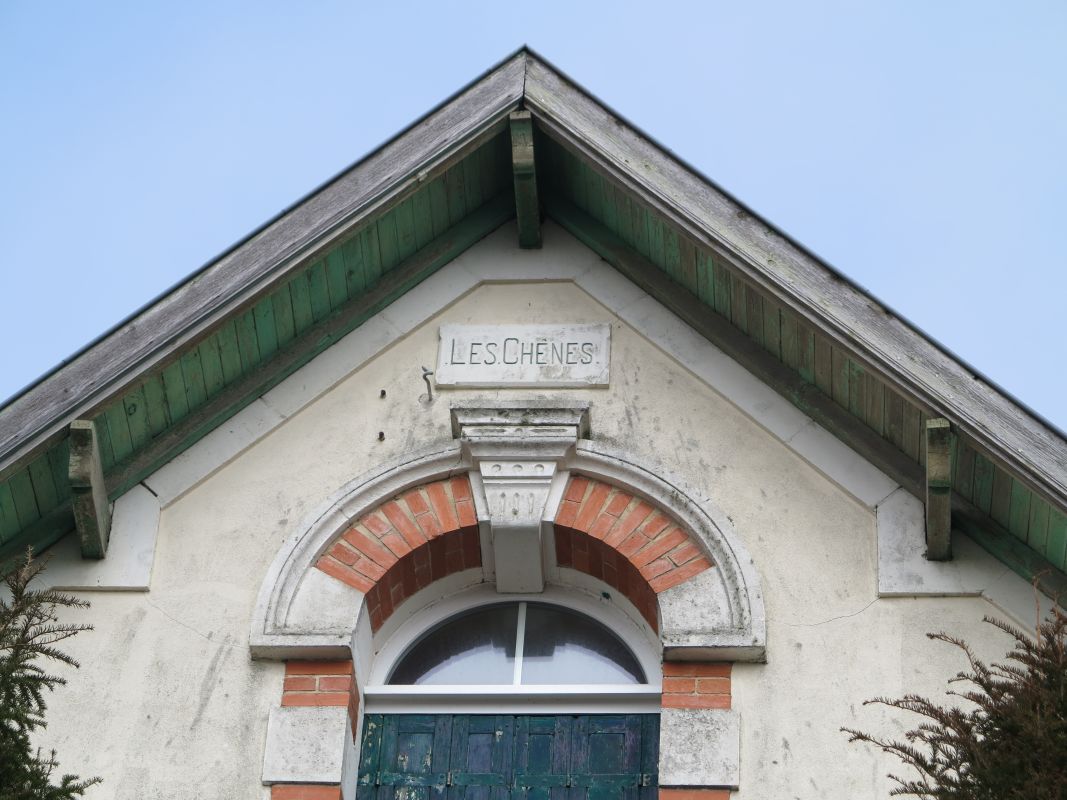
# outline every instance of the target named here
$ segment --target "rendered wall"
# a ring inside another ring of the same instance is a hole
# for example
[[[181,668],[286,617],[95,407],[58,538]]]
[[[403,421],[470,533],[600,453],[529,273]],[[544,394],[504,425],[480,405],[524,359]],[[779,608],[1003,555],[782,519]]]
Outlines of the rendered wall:
[[[936,695],[963,665],[955,650],[926,640],[925,631],[947,629],[974,643],[980,656],[1000,657],[1008,641],[980,619],[996,609],[980,598],[877,598],[876,516],[871,508],[837,485],[678,362],[570,281],[482,285],[397,341],[304,409],[292,414],[295,402],[318,368],[315,362],[263,399],[286,421],[162,510],[150,592],[86,592],[94,608],[70,619],[91,621],[97,628],[70,641],[67,648],[84,666],[50,700],[49,727],[41,743],[57,749],[64,769],[105,779],[87,798],[259,798],[268,795],[260,780],[268,712],[281,701],[283,666],[249,660],[248,623],[264,573],[284,540],[324,498],[377,463],[450,439],[450,400],[518,400],[539,395],[531,390],[444,390],[429,404],[420,368],[435,364],[438,323],[612,323],[612,384],[606,389],[545,391],[540,395],[592,402],[592,436],[625,448],[650,466],[696,487],[727,514],[762,578],[768,625],[767,664],[737,664],[733,671],[733,706],[741,714],[741,798],[887,797],[886,772],[898,766],[867,748],[847,745],[841,726],[896,730],[877,709],[861,707],[863,699],[912,691]],[[597,257],[551,227],[543,251],[518,252],[514,230],[507,226],[457,260],[434,279],[438,287],[515,260],[548,273],[605,268]],[[434,294],[426,290],[353,335],[389,337]],[[639,295],[619,286],[618,304],[635,303]]]

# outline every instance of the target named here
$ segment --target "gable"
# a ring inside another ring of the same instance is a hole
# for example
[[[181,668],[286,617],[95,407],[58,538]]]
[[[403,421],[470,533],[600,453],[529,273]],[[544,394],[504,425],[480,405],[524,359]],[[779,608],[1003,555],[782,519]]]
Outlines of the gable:
[[[1067,449],[1062,436],[744,208],[614,116],[533,55],[523,50],[347,172],[273,221],[178,289],[3,409],[0,415],[0,551],[10,556],[32,542],[40,550],[72,530],[66,429],[73,418],[93,419],[99,435],[107,494],[115,499],[290,375],[293,371],[516,213],[506,113],[524,104],[534,115],[538,186],[545,212],[800,409],[918,497],[925,489],[924,421],[943,416],[953,425],[953,521],[1022,575],[1040,574],[1050,592],[1062,584],[1067,561]]]
[[[256,589],[279,578],[275,566],[318,525],[335,537],[385,503],[396,503],[418,520],[415,493],[432,507],[430,484],[406,485],[427,449],[444,453],[435,468],[468,474],[450,417],[451,408],[479,403],[508,408],[531,402],[528,388],[438,389],[429,400],[421,369],[435,360],[442,324],[605,323],[611,325],[612,371],[608,387],[557,388],[545,393],[556,405],[589,404],[589,431],[570,467],[581,476],[608,453],[666,487],[639,493],[679,513],[695,501],[742,545],[738,564],[758,573],[763,588],[749,599],[766,601],[767,644],[775,650],[765,663],[713,664],[666,662],[660,722],[672,738],[662,751],[691,766],[684,743],[693,707],[724,724],[698,740],[715,744],[725,767],[702,761],[717,777],[672,778],[677,784],[756,785],[779,795],[795,784],[797,771],[774,766],[787,736],[793,756],[833,794],[872,797],[875,770],[862,752],[827,760],[842,748],[838,725],[852,720],[859,700],[873,693],[897,693],[904,675],[916,671],[919,690],[936,690],[940,672],[954,669],[950,653],[930,653],[921,632],[933,615],[988,650],[1000,645],[981,630],[988,604],[980,596],[878,601],[878,505],[898,489],[891,479],[835,439],[555,224],[548,222],[542,250],[518,250],[513,225],[504,225],[279,384],[144,481],[162,506],[150,593],[112,592],[97,595],[95,634],[73,640],[74,653],[87,667],[53,703],[49,732],[70,763],[89,763],[103,751],[112,759],[98,768],[110,785],[141,793],[203,773],[224,793],[239,794],[260,781],[354,784],[337,759],[301,763],[297,742],[325,742],[337,752],[363,704],[346,716],[347,692],[298,692],[299,673],[359,689],[366,704],[373,675],[352,624],[366,611],[378,656],[388,644],[403,650],[399,611],[375,626],[375,597],[313,565],[299,573],[278,643],[261,636]],[[602,465],[595,481],[568,481],[553,523],[557,567],[584,603],[624,609],[626,598],[607,578],[584,583],[578,560],[558,544],[595,531],[596,495],[607,517],[618,492]],[[662,585],[659,622],[664,648],[699,653],[709,616],[729,605],[729,597],[709,579],[728,562],[679,559],[701,569],[679,584]],[[400,600],[410,613],[433,608],[422,590],[448,596],[480,590],[498,598],[477,561],[460,561],[454,572]],[[673,688],[702,678],[731,688],[702,697]],[[117,719],[89,743],[80,724],[86,714]],[[386,476],[372,502],[352,492],[370,476]],[[466,501],[451,488],[456,525],[471,527]],[[248,660],[248,644],[256,658],[353,658],[341,662]],[[305,554],[322,556],[315,540]]]
[[[0,426],[0,559],[20,554],[29,543],[41,550],[74,529],[67,464],[70,450],[64,420],[75,416],[95,421],[108,496],[114,500],[458,254],[513,215],[509,146],[503,124],[499,124],[449,154],[435,167],[428,166],[399,190],[389,185],[391,205],[373,216],[363,207],[362,225],[343,218],[340,236],[337,222],[317,217],[347,198],[324,198],[321,192],[303,203],[296,223],[284,216],[148,310],[109,336],[107,352],[98,347],[2,409]],[[341,178],[322,192],[351,195],[353,188]]]
[[[925,422],[942,416],[952,423],[953,521],[1023,575],[1053,574],[1047,588],[1056,592],[1067,564],[1067,448],[1062,434],[1015,402],[910,325],[708,181],[623,124],[610,111],[541,63],[530,63],[529,104],[546,115],[543,153],[548,157],[546,212],[840,439],[869,458],[917,496],[925,496]]]
[[[897,486],[858,458],[829,478],[833,465],[813,455],[814,467],[786,445],[812,423],[782,404],[768,409],[775,396],[713,349],[693,350],[701,341],[658,303],[618,276],[557,226],[548,225],[544,251],[516,251],[513,226],[505,226],[479,243],[405,299],[368,322],[378,330],[358,330],[332,352],[307,365],[258,401],[275,420],[251,433],[232,433],[242,443],[229,450],[221,447],[222,432],[144,480],[164,505],[163,526],[175,515],[199,517],[201,507],[219,508],[229,497],[236,507],[234,520],[243,520],[260,502],[276,504],[267,517],[290,522],[312,511],[315,503],[375,464],[392,462],[423,448],[454,440],[449,409],[480,402],[502,404],[530,401],[532,389],[436,388],[429,402],[420,369],[436,361],[441,325],[605,323],[611,325],[611,384],[601,388],[559,388],[538,392],[542,402],[590,402],[592,409],[591,438],[635,451],[644,462],[699,483],[738,521],[759,513],[783,513],[760,500],[765,494],[784,499],[793,510],[809,496],[812,510],[834,503],[853,528],[873,532],[873,506]],[[786,517],[762,517],[753,528],[788,530]],[[857,515],[842,510],[852,506],[866,509]],[[257,497],[269,485],[273,497]]]
[[[949,416],[945,400],[969,393],[990,393],[973,374],[953,374],[944,395],[928,394],[926,401],[906,391],[892,374],[875,366],[874,352],[837,336],[736,268],[738,259],[704,237],[697,238],[654,207],[642,203],[575,151],[546,137],[543,149],[552,166],[545,201],[549,216],[558,222],[819,423],[921,498],[925,492],[925,431],[928,420]],[[970,414],[970,429],[954,426],[951,458],[954,523],[1027,577],[1052,567],[1061,573],[1067,566],[1067,518],[1060,503],[1047,499],[1059,493],[1062,440],[1052,430],[1031,420],[1019,408],[985,410]],[[979,433],[999,438],[1006,428],[1014,428],[1007,440],[1028,442],[1027,452],[1045,450],[1039,464],[1011,467],[992,455],[990,447],[976,440]],[[929,369],[926,357],[897,345],[887,357]],[[885,318],[888,312],[870,303],[872,313]],[[833,299],[818,304],[832,307]]]

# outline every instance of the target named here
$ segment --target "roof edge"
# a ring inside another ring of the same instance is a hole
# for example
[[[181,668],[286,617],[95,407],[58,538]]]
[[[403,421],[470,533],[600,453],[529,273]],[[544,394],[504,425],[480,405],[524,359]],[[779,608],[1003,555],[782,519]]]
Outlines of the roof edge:
[[[770,223],[584,89],[534,51],[528,50],[525,104],[547,128],[583,152],[594,163],[699,240],[726,251],[733,263],[749,278],[890,379],[899,391],[950,419],[962,432],[1063,508],[1067,509],[1067,435],[823,260]]]
[[[420,176],[482,136],[522,102],[528,50],[522,46],[394,136],[241,239],[230,248],[145,305],[0,405],[0,472],[38,448],[74,418],[106,403],[146,369],[223,317],[227,310],[279,281],[329,241],[345,233],[398,194],[420,180]]]
[[[395,134],[369,150],[363,155],[320,183],[293,202],[286,206],[242,237],[207,260],[187,275],[160,292],[39,376],[0,401],[0,412],[73,361],[102,342],[163,300],[236,251],[290,213],[398,140],[514,58],[522,57],[524,61],[529,48],[524,44],[440,102]]]
[[[529,47],[524,45],[356,162],[283,211],[0,406],[0,470],[6,469],[59,433],[70,420],[110,402],[146,370],[223,318],[227,313],[287,277],[291,271],[418,181],[428,167],[438,164],[503,120],[509,110],[526,105],[546,128],[567,141],[688,234],[726,254],[744,276],[821,329],[920,405],[950,418],[959,431],[1063,508],[1067,508],[1067,435],[752,210],[590,94]]]
[[[784,229],[761,214],[690,162],[641,127],[632,122],[594,94],[585,89],[565,72],[532,48],[524,47],[526,54],[546,69],[550,70],[600,107],[609,115],[655,147],[717,192],[754,220],[774,230],[775,234],[838,279],[894,317],[939,350],[977,377],[1060,437],[1067,440],[1067,430],[1061,428],[999,384],[913,321],[893,308]]]

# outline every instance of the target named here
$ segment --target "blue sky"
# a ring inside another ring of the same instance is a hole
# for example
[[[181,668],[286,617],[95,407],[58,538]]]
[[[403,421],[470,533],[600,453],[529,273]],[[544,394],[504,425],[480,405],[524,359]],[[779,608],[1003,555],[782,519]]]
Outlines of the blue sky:
[[[1067,293],[1067,258],[1061,241],[1067,208],[1067,5],[1062,2],[889,2],[525,3],[51,3],[10,0],[0,5],[0,294],[0,397],[7,397],[391,135],[525,42],[607,103],[1044,416],[1067,430],[1063,307]]]

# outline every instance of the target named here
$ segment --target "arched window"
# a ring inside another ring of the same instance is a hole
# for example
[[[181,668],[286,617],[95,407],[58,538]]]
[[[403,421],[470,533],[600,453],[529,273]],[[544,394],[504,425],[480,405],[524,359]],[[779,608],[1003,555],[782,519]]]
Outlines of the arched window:
[[[505,792],[573,789],[582,797],[652,799],[657,783],[659,727],[659,653],[654,634],[645,628],[638,612],[624,613],[606,591],[601,597],[547,586],[545,593],[506,600],[486,587],[440,602],[387,633],[371,676],[380,683],[367,687],[356,798],[398,797],[416,787],[437,787],[482,796],[492,787]]]
[[[635,656],[619,637],[601,623],[567,608],[532,602],[512,602],[481,607],[461,614],[427,632],[403,656],[388,679],[389,685],[472,685],[646,684],[645,674]]]
[[[381,635],[382,643],[364,693],[365,710],[389,713],[537,713],[576,712],[646,713],[659,711],[661,650],[658,639],[636,612],[626,613],[617,599],[599,599],[585,592],[549,587],[538,595],[520,595],[505,601],[487,586],[437,602]]]
[[[320,663],[296,660],[282,706],[268,724],[268,754],[264,782],[342,783],[346,800],[369,798],[370,787],[403,787],[461,785],[465,775],[487,787],[578,787],[593,774],[597,786],[656,788],[659,729],[688,755],[668,770],[665,786],[736,786],[739,723],[730,706],[730,661],[763,659],[765,632],[762,595],[752,562],[718,511],[678,485],[639,467],[640,458],[576,436],[588,430],[569,408],[453,410],[453,431],[461,442],[399,461],[353,481],[279,552],[265,579],[253,621],[251,643],[256,657],[295,659],[323,658],[324,669],[351,653],[349,695],[334,690],[348,672],[322,671],[313,695],[296,687],[310,682],[301,672]],[[344,752],[329,755],[329,771],[318,767],[326,729],[345,730]],[[490,481],[499,465],[526,466],[521,481]],[[617,763],[614,755],[641,751],[641,764]],[[556,766],[549,767],[519,762],[535,752]],[[734,756],[709,762],[711,752]]]

